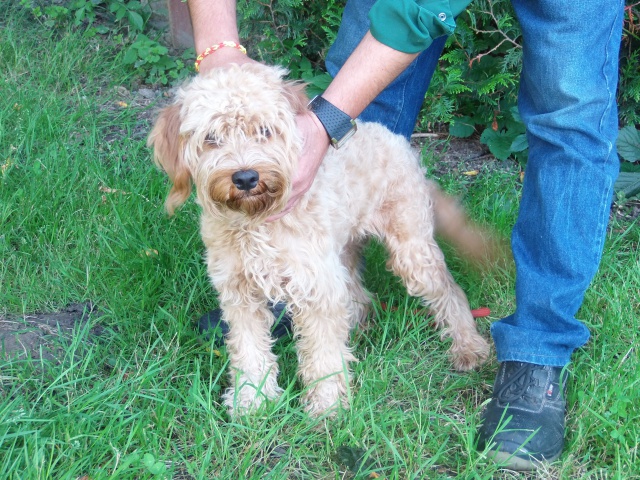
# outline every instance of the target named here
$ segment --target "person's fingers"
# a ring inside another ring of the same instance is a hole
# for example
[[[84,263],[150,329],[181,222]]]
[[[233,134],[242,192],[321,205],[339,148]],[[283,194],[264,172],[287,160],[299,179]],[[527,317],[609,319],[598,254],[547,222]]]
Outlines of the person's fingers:
[[[307,112],[296,117],[296,123],[303,139],[303,148],[300,156],[298,165],[292,179],[292,188],[288,203],[281,212],[268,218],[268,221],[273,221],[278,219],[290,212],[311,187],[329,146],[329,140],[324,128],[316,116],[312,112]]]

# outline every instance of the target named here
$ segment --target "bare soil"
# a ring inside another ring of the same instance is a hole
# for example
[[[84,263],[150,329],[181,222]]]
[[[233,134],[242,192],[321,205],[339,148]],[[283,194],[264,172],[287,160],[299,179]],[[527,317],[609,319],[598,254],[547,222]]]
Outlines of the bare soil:
[[[88,322],[95,323],[101,314],[91,303],[79,303],[70,305],[60,311],[39,313],[19,316],[0,316],[0,365],[5,362],[23,359],[45,360],[57,363],[64,357],[65,353],[64,347],[72,340],[79,330],[86,328]],[[103,328],[97,323],[89,329],[88,335],[89,341],[103,334]]]

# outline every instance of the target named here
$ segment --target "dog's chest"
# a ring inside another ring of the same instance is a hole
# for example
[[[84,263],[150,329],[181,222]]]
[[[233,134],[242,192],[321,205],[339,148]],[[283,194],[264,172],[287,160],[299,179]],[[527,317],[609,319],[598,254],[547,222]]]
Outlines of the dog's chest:
[[[285,254],[282,247],[273,241],[271,236],[262,232],[252,232],[239,235],[236,244],[238,253],[241,258],[243,266],[247,271],[259,276],[278,276],[280,270],[282,270],[281,260]]]
[[[267,228],[228,232],[224,239],[216,245],[210,245],[209,252],[210,258],[221,273],[221,279],[232,277],[241,277],[254,288],[273,298],[282,296],[282,292],[293,275],[295,259],[301,256],[295,251],[300,247],[294,239],[276,235]]]

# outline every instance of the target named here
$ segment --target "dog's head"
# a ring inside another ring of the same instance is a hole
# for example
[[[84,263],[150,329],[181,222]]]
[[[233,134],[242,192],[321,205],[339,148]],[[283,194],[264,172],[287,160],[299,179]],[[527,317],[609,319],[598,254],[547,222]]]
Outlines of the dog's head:
[[[188,199],[194,183],[202,207],[213,215],[225,215],[229,212],[240,212],[248,216],[264,218],[279,211],[286,205],[290,190],[290,180],[296,165],[302,142],[296,129],[295,116],[306,109],[307,100],[303,85],[282,79],[286,73],[285,69],[254,63],[248,63],[213,70],[205,76],[199,76],[180,89],[175,103],[162,111],[149,137],[148,144],[153,147],[155,160],[167,173],[173,184],[165,205],[170,214]]]

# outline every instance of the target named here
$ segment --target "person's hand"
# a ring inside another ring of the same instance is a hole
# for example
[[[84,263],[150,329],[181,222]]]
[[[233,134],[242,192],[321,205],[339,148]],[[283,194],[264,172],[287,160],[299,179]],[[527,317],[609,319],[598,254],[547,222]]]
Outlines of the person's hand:
[[[318,118],[311,112],[309,111],[296,117],[298,129],[302,136],[303,140],[303,148],[299,160],[298,166],[293,177],[291,194],[288,203],[282,211],[268,218],[267,221],[273,221],[282,217],[291,211],[303,196],[311,187],[324,157],[329,147],[329,138],[324,128]]]
[[[199,74],[202,75],[216,68],[230,64],[257,63],[257,62],[237,49],[228,47],[223,47],[208,55],[202,60],[199,66]]]

